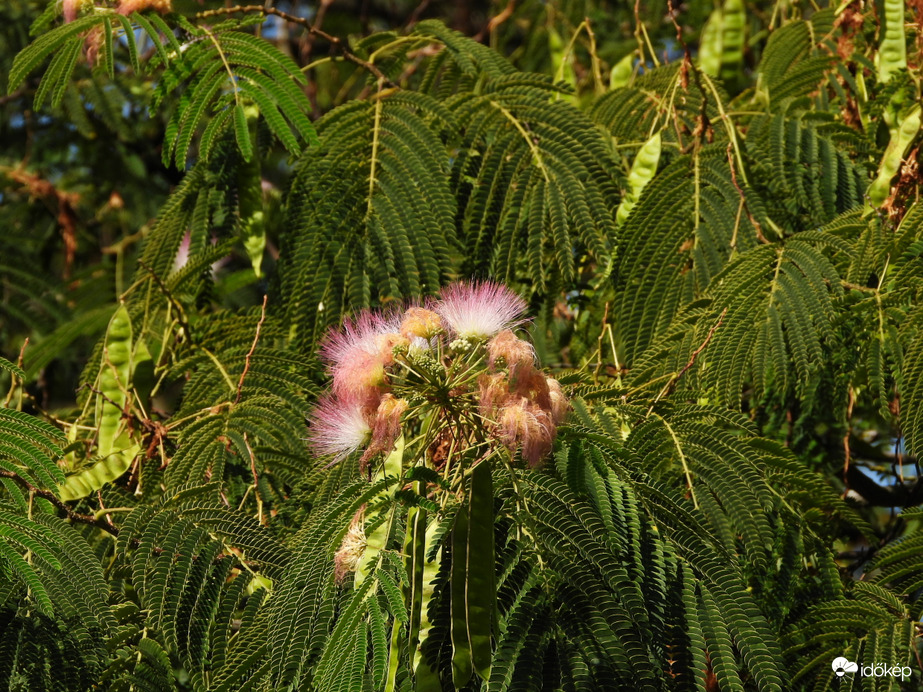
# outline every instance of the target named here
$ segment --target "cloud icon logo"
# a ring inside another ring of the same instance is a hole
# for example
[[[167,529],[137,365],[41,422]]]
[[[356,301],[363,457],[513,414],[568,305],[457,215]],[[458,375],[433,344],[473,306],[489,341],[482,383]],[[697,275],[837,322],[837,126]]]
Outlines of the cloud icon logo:
[[[853,673],[858,672],[858,664],[850,661],[844,657],[839,657],[834,659],[831,665],[833,670],[838,677],[843,677],[846,672]]]

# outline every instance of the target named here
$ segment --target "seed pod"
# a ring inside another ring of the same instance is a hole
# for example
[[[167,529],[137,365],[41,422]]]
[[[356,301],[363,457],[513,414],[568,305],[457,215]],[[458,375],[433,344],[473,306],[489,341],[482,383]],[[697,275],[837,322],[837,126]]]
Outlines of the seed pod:
[[[743,60],[743,51],[745,43],[746,23],[746,12],[743,0],[726,0],[722,9],[721,44],[721,78],[726,82],[733,81],[738,77]]]
[[[722,50],[722,12],[720,8],[712,11],[702,31],[699,42],[698,63],[701,70],[714,77],[718,77],[721,72]]]
[[[614,90],[628,85],[634,73],[634,64],[636,53],[633,51],[616,63],[612,68],[610,74],[609,90]]]
[[[554,27],[548,26],[548,45],[552,66],[552,71],[555,82],[566,82],[576,93],[577,79],[573,64],[573,55],[568,55],[567,47],[561,36]]]
[[[640,198],[643,189],[652,179],[656,173],[662,148],[661,133],[657,132],[640,149],[632,165],[628,178],[630,189],[621,202],[616,213],[616,223],[620,226],[626,221],[631,210]]]
[[[434,594],[442,555],[442,550],[438,551],[433,560],[427,561],[425,557],[434,549],[436,542],[440,537],[438,531],[440,522],[433,520],[427,528],[425,534],[425,546],[420,609],[418,644],[416,649],[413,653],[413,670],[416,685],[415,689],[419,692],[441,692],[442,688],[438,673],[424,656],[424,648],[430,635],[433,631],[433,625],[429,617],[429,606]]]
[[[904,0],[884,0],[884,24],[880,46],[876,58],[878,65],[878,77],[881,84],[889,81],[892,75],[899,70],[907,67],[906,43],[904,23],[905,17]]]
[[[122,304],[116,311],[107,328],[98,383],[100,393],[96,401],[97,441],[97,454],[101,459],[89,468],[69,477],[59,490],[59,497],[66,501],[85,497],[125,473],[141,446],[132,439],[123,422],[123,413],[131,395],[132,353],[132,327],[127,308]]]
[[[379,554],[385,546],[390,535],[392,524],[389,516],[368,537],[366,546],[357,566],[355,576],[355,585],[357,589],[368,575],[378,559]],[[404,438],[402,434],[396,442],[393,451],[387,456],[381,473],[376,477],[376,481],[387,476],[394,476],[399,477],[401,473],[404,449]],[[378,500],[388,495],[386,490],[378,495]],[[389,507],[386,511],[391,512],[393,508]]]
[[[472,664],[478,675],[485,681],[489,680],[492,657],[491,638],[495,599],[494,511],[491,469],[489,463],[481,462],[472,470],[469,505],[466,587],[466,617]]]
[[[451,575],[450,579],[451,637],[453,651],[452,662],[452,681],[456,688],[463,688],[470,679],[473,673],[470,642],[468,637],[465,599],[468,537],[468,507],[462,504],[456,515],[452,536]]]
[[[237,175],[240,225],[240,235],[256,276],[260,278],[263,256],[266,245],[260,162],[257,156],[253,156],[239,166]],[[257,117],[257,109],[247,109],[247,129],[254,128]]]
[[[883,204],[890,194],[891,181],[898,172],[905,156],[919,133],[921,126],[921,109],[918,104],[908,113],[900,123],[899,127],[892,129],[892,136],[880,165],[878,173],[868,190],[868,202],[867,213]]]

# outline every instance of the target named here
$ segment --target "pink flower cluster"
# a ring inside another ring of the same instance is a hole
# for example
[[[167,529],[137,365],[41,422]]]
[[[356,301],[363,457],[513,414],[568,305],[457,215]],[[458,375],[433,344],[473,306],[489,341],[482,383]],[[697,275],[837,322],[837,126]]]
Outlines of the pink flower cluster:
[[[480,408],[482,416],[496,421],[495,435],[512,451],[521,447],[523,457],[531,467],[537,466],[551,450],[558,426],[566,415],[568,404],[558,381],[546,376],[535,367],[534,353],[530,344],[516,337],[512,330],[503,330],[487,344],[489,371],[479,378]]]
[[[135,12],[139,12],[151,9],[165,14],[172,11],[172,0],[119,0],[117,13],[127,16]],[[93,0],[63,0],[62,7],[64,18],[67,23],[74,21],[81,10],[92,8]]]
[[[568,406],[559,384],[536,369],[532,346],[514,335],[512,328],[522,323],[526,303],[506,287],[492,282],[460,283],[447,286],[438,301],[388,314],[364,312],[327,336],[319,353],[328,365],[332,381],[331,392],[320,399],[311,421],[310,442],[317,453],[332,456],[334,463],[363,448],[360,463],[363,469],[375,455],[389,452],[402,431],[402,418],[410,406],[405,396],[426,395],[419,382],[401,387],[403,377],[425,360],[446,378],[452,394],[460,403],[467,395],[472,407],[488,420],[489,435],[513,452],[520,447],[527,462],[534,466],[550,451],[557,427]],[[482,371],[460,377],[460,383],[449,382],[452,373],[472,368]],[[465,358],[465,366],[453,365],[453,359]]]

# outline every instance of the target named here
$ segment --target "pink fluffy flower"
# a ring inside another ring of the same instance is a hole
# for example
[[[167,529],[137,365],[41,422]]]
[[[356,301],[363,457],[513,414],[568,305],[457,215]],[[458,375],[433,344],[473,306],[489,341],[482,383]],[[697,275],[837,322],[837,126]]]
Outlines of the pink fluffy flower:
[[[531,372],[535,357],[534,350],[531,344],[516,337],[512,330],[506,329],[497,334],[488,344],[489,366],[493,370],[497,365],[497,361],[501,359],[514,379],[521,374]]]
[[[378,388],[386,382],[385,368],[393,361],[392,349],[404,339],[398,332],[400,322],[396,317],[386,318],[365,311],[353,319],[344,321],[342,329],[329,332],[320,350],[321,357],[327,362],[333,378],[333,390],[340,397],[363,400],[367,405],[376,404],[375,400],[380,393]]]
[[[394,446],[395,442],[401,434],[401,417],[408,407],[407,401],[395,398],[392,394],[388,393],[383,396],[371,421],[371,443],[360,460],[360,468],[364,469],[368,462],[378,453],[390,453]]]
[[[119,0],[119,5],[118,12],[126,16],[136,12],[140,12],[148,9],[152,9],[162,13],[167,13],[172,11],[172,0]]]
[[[436,311],[459,338],[485,339],[493,336],[501,331],[515,326],[521,323],[526,304],[522,299],[502,284],[486,281],[482,282],[459,282],[446,287],[442,292],[442,298],[436,305]]]
[[[334,457],[333,463],[340,461],[347,456],[359,450],[369,442],[371,429],[364,415],[362,402],[335,396],[327,395],[320,398],[312,418],[309,439],[312,447],[319,455],[330,455]]]
[[[370,354],[380,354],[384,335],[399,332],[400,318],[385,317],[364,310],[354,318],[345,319],[341,329],[330,329],[321,346],[320,355],[328,364],[332,372],[354,357],[359,352]]]
[[[556,379],[551,378],[547,378],[546,381],[549,390],[550,406],[550,412],[554,422],[557,426],[565,419],[569,406],[566,396],[564,394],[560,384]]]
[[[421,307],[416,306],[408,308],[404,316],[400,328],[400,333],[405,337],[409,339],[419,338],[428,339],[436,335],[442,327],[440,316],[436,313],[428,309]]]
[[[76,19],[79,11],[83,4],[83,0],[63,0],[62,7],[64,19],[66,23],[70,23]]]
[[[532,468],[536,467],[551,450],[556,430],[549,414],[523,397],[519,402],[508,405],[500,413],[497,432],[500,439],[512,453],[517,447],[521,447],[523,457]]]

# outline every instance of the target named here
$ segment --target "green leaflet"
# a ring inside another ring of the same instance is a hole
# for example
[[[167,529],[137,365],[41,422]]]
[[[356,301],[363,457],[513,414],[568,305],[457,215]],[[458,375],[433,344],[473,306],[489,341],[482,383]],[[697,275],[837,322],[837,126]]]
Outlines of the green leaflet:
[[[141,448],[133,439],[122,419],[124,410],[131,402],[132,393],[131,382],[133,369],[132,354],[132,324],[125,304],[120,304],[110,322],[106,334],[98,383],[100,394],[96,397],[97,451],[100,460],[88,468],[67,478],[59,491],[60,498],[66,501],[85,497],[124,474]],[[139,351],[138,355],[144,359],[144,352]]]

